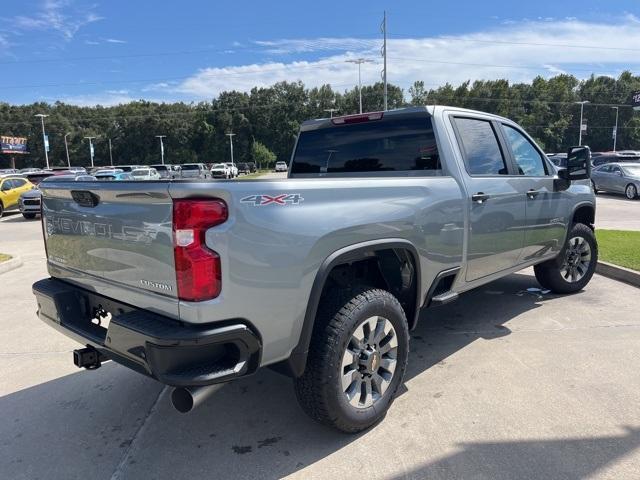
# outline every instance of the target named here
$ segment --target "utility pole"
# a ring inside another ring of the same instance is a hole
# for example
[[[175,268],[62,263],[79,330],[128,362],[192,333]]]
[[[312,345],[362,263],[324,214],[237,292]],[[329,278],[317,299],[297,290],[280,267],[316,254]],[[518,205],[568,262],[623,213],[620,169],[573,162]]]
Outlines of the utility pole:
[[[339,111],[339,109],[334,108],[330,108],[328,109],[324,109],[325,112],[329,112],[330,114],[330,118],[334,117],[333,116],[333,113]]]
[[[48,150],[48,140],[45,131],[44,118],[48,117],[48,115],[42,114],[36,114],[35,117],[40,117],[42,126],[43,144],[45,152],[46,168],[49,169]]]
[[[372,61],[364,58],[357,58],[359,59],[346,60],[347,63],[353,63],[358,65],[358,80],[359,102],[359,113],[361,114],[363,113],[362,104],[362,97],[361,74],[361,65],[364,63],[368,63]]]
[[[71,167],[70,162],[69,152],[68,148],[67,137],[72,133],[67,133],[64,135],[64,139],[66,154],[68,166],[69,168]]]
[[[615,124],[613,132],[613,149],[614,153],[616,150],[617,136],[618,122],[618,118],[619,108],[620,107],[616,106],[610,108],[615,109],[616,113]]]
[[[234,165],[233,146],[233,136],[237,135],[234,133],[227,133],[226,135],[229,137],[230,141],[230,150],[231,164]]]
[[[166,138],[166,135],[156,135],[156,138],[159,138],[160,142],[161,160],[162,165],[164,165],[164,155],[163,138]]]
[[[109,151],[110,161],[110,165],[113,166],[112,149],[112,147],[111,138],[108,139]]]
[[[382,49],[383,65],[382,75],[383,81],[383,99],[384,111],[388,110],[388,101],[387,78],[387,24],[386,11],[384,11],[383,16],[383,21],[381,27],[383,35],[383,45]]]
[[[93,139],[98,138],[94,136],[87,136],[83,138],[90,140],[89,141],[89,148],[90,154],[91,168],[94,168],[94,148],[92,142]]]
[[[580,120],[579,135],[579,139],[578,146],[582,146],[582,141],[583,121],[583,115],[584,105],[591,102],[586,100],[584,101],[575,102],[576,104],[580,104]]]

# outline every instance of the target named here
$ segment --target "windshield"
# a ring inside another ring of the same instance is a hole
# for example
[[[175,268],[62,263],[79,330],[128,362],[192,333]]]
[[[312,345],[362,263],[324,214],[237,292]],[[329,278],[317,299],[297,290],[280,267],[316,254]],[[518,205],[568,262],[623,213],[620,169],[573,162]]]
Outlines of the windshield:
[[[225,168],[225,164],[214,164],[212,168],[215,169],[223,169]]]
[[[199,169],[199,165],[191,164],[185,164],[187,165],[182,165],[182,170],[197,170]]]
[[[147,169],[139,169],[131,172],[132,175],[135,176],[146,176],[150,174],[150,171]]]
[[[631,176],[636,176],[640,177],[640,165],[625,165],[627,166],[622,166],[622,168],[626,175]]]
[[[164,165],[158,165],[156,166],[152,166],[158,171],[164,171],[168,170],[168,167]]]

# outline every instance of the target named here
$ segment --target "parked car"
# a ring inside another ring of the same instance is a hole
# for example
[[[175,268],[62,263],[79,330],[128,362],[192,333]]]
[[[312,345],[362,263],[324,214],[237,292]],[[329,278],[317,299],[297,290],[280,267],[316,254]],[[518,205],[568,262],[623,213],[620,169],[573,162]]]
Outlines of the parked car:
[[[34,188],[34,185],[27,179],[15,174],[11,174],[9,175],[4,175],[0,177],[0,218],[7,211],[13,210],[19,208],[19,203],[20,195]]]
[[[565,153],[556,153],[552,155],[548,155],[549,160],[556,166],[559,167],[566,167],[567,158],[567,154]]]
[[[117,181],[134,180],[134,178],[130,172],[114,171],[104,171],[94,174],[97,181]]]
[[[628,199],[636,199],[640,190],[640,163],[624,163],[610,163],[599,166],[592,170],[591,180],[594,192],[605,191],[613,193],[624,193]]]
[[[212,166],[211,171],[211,178],[220,178],[229,179],[231,176],[231,170],[226,163],[217,163]]]
[[[603,152],[597,153],[593,155],[593,165],[596,166],[602,165],[610,163],[621,162],[640,162],[640,155],[636,155],[636,152],[632,151],[624,151],[620,152]]]
[[[176,166],[168,164],[158,164],[156,165],[151,165],[150,167],[155,169],[158,173],[162,179],[174,179],[179,177],[179,173]]]
[[[250,173],[255,173],[257,171],[255,162],[247,162],[248,167],[249,165]]]
[[[130,173],[134,180],[160,180],[161,176],[160,175],[155,168],[145,167],[147,168],[138,168],[131,171]]]
[[[187,164],[182,164],[181,166],[182,178],[189,179],[189,178],[204,179],[210,178],[211,174],[203,163],[191,163]]]
[[[41,192],[38,185],[32,189],[21,194],[19,202],[19,209],[25,219],[34,219],[41,211]],[[39,183],[45,182],[52,177],[57,182],[80,181],[95,181],[96,177],[86,174],[68,174],[54,175],[49,173],[47,177],[41,179]]]
[[[234,178],[238,176],[238,169],[235,163],[231,163],[229,162],[225,164],[227,165],[227,166],[230,170],[230,174],[231,178]]]
[[[237,166],[238,170],[238,174],[246,174],[244,175],[251,173],[251,171],[250,167],[248,163],[238,163]]]
[[[43,170],[39,168],[23,168],[19,170],[19,173],[24,174],[40,172],[44,171]]]
[[[589,183],[590,155],[588,147],[571,148],[567,168],[556,171],[530,136],[514,122],[496,115],[450,107],[428,106],[303,122],[286,183],[279,179],[256,182],[149,182],[120,189],[93,183],[87,194],[73,198],[67,186],[53,182],[43,189],[43,231],[50,277],[33,284],[40,319],[83,345],[74,352],[75,365],[93,370],[108,358],[175,388],[170,396],[176,408],[186,413],[215,391],[215,384],[237,379],[268,365],[293,377],[298,401],[313,419],[347,432],[359,432],[381,421],[402,386],[407,365],[410,330],[416,327],[421,309],[470,298],[459,294],[533,265],[539,284],[559,294],[579,292],[592,279],[599,253],[594,233],[595,198]],[[111,226],[110,235],[99,238],[72,227],[80,223]],[[108,269],[96,269],[95,251],[98,247],[119,261],[108,262]],[[486,308],[504,308],[499,302],[488,302]]]
[[[0,169],[0,175],[7,175],[14,174],[18,174],[21,172],[17,169],[10,169],[6,168],[8,169]]]
[[[288,171],[288,167],[286,162],[282,161],[278,161],[275,165],[275,172],[286,172]]]
[[[40,182],[49,177],[54,176],[54,172],[34,171],[36,172],[31,172],[23,174],[33,185],[37,186]]]

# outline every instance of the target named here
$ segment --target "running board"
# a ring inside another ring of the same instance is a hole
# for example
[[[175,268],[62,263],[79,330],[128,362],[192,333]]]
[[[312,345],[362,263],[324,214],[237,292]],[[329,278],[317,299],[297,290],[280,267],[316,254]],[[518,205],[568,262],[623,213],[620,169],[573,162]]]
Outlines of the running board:
[[[441,294],[437,296],[432,297],[431,301],[431,305],[438,306],[446,304],[454,301],[458,299],[459,295],[457,292],[453,292],[449,291]]]

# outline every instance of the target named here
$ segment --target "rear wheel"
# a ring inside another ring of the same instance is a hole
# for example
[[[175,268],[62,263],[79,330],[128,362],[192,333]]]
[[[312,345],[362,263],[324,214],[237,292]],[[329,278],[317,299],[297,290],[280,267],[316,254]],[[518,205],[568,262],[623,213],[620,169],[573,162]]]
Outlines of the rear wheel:
[[[564,247],[558,258],[545,262],[534,267],[535,274],[538,281],[542,286],[557,293],[574,293],[583,289],[588,283],[592,277],[596,267],[598,256],[598,247],[593,230],[584,224],[574,224],[569,233]]]
[[[3,204],[0,201],[0,219],[3,216],[4,210]]]
[[[307,414],[317,421],[343,431],[353,433],[366,429],[382,419],[393,401],[398,388],[403,379],[407,361],[409,337],[406,316],[397,299],[387,291],[359,286],[350,293],[335,292],[326,297],[317,318],[306,367],[302,376],[295,380],[295,391],[300,404]]]
[[[627,198],[632,200],[636,198],[637,196],[637,189],[635,185],[631,184],[630,184],[626,186],[625,190],[625,194]]]

